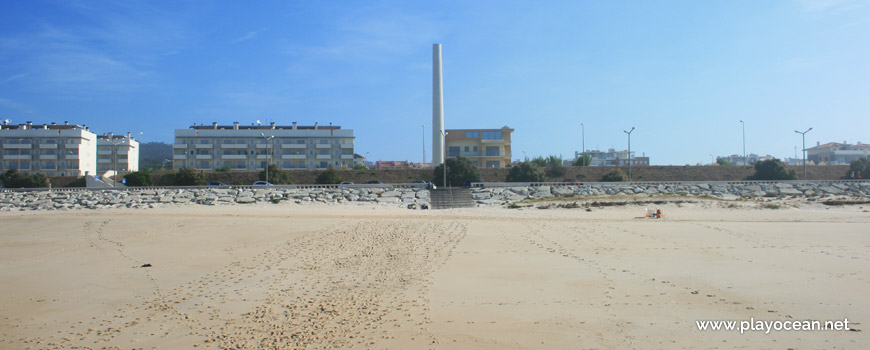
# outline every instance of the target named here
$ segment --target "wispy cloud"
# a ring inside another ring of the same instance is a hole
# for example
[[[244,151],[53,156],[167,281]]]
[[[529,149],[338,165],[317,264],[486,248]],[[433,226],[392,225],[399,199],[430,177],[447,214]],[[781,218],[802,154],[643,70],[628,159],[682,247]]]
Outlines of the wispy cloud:
[[[158,10],[146,5],[119,3],[94,5],[86,2],[66,4],[64,10],[93,20],[76,23],[65,23],[47,20],[37,21],[31,26],[17,33],[0,37],[0,55],[29,57],[25,60],[15,60],[9,69],[28,72],[23,75],[16,75],[1,81],[8,82],[27,76],[26,87],[60,94],[65,96],[98,93],[115,90],[123,91],[155,85],[154,65],[165,56],[164,52],[178,52],[184,41],[184,24],[176,15]]]
[[[0,97],[0,106],[19,111],[20,112],[28,114],[32,114],[33,112],[32,108],[24,104],[22,104],[12,100]],[[6,118],[0,118],[1,120]]]
[[[318,59],[332,59],[342,61],[391,61],[418,50],[422,43],[428,44],[440,38],[445,30],[445,26],[441,23],[424,16],[412,14],[400,14],[392,13],[372,17],[349,20],[344,19],[336,25],[337,31],[324,45],[293,48],[290,52],[294,54],[308,55]]]
[[[230,43],[234,44],[246,41],[252,39],[258,35],[258,34],[267,30],[269,29],[261,29],[259,30],[249,31],[242,36],[231,41]]]
[[[0,81],[0,83],[6,83],[25,77],[29,75],[29,73],[20,73],[22,74],[17,74]]]
[[[852,0],[801,0],[800,3],[801,7],[804,11],[811,12],[840,11],[847,11],[865,6],[866,4]]]

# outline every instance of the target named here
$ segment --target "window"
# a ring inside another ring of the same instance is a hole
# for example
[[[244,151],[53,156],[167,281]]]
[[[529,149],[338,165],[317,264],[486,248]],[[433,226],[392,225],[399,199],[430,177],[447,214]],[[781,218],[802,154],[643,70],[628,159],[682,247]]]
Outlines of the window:
[[[464,146],[464,152],[470,152],[470,147],[468,146]]]
[[[486,156],[499,156],[500,154],[499,150],[500,151],[498,146],[487,146],[485,150],[486,150]]]
[[[305,144],[305,140],[301,139],[298,140],[297,139],[295,143],[298,144]]]
[[[478,152],[479,148],[478,150],[478,146],[474,146],[473,149],[474,152]]]
[[[322,144],[327,144],[329,143],[327,139],[326,141],[325,139],[323,140],[319,140],[319,143]]]
[[[486,161],[486,167],[489,168],[497,168],[501,166],[501,162],[499,161]]]
[[[485,131],[484,133],[483,131],[483,135],[482,139],[487,140],[498,140],[502,139],[502,133],[498,131]]]
[[[449,147],[448,148],[448,156],[453,156],[453,157],[461,155],[460,154],[460,147],[458,146],[451,146]]]
[[[479,136],[479,132],[473,131],[469,131],[467,132],[466,133],[466,138],[478,138]]]

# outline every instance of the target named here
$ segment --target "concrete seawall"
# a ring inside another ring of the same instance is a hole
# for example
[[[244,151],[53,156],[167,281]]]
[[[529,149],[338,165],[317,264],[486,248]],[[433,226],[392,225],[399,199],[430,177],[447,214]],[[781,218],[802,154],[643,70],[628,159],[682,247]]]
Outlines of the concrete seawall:
[[[401,186],[393,187],[339,188],[335,186],[281,186],[266,188],[133,188],[104,190],[66,189],[48,191],[42,190],[0,190],[0,211],[124,208],[152,208],[170,205],[222,205],[264,203],[293,203],[302,205],[312,203],[336,204],[355,203],[417,208],[429,205],[429,190]],[[780,182],[714,182],[648,183],[520,184],[487,184],[482,188],[471,188],[473,198],[478,205],[503,205],[531,198],[610,196],[645,196],[668,195],[703,196],[727,199],[785,196],[801,197],[854,196],[870,196],[870,181],[784,181]]]

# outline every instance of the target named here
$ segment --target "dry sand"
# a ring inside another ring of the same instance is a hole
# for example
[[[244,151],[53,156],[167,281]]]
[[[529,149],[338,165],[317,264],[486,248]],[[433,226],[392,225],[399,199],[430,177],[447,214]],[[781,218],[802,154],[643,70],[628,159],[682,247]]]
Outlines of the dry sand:
[[[234,348],[555,349],[837,348],[854,349],[870,347],[870,213],[857,206],[827,208],[811,205],[785,209],[761,209],[754,203],[705,202],[657,205],[670,216],[665,220],[640,220],[644,206],[549,210],[488,208],[436,211],[416,211],[379,207],[270,205],[98,211],[0,213],[0,349],[142,348]],[[851,327],[865,331],[770,332],[698,331],[695,320],[849,320]]]

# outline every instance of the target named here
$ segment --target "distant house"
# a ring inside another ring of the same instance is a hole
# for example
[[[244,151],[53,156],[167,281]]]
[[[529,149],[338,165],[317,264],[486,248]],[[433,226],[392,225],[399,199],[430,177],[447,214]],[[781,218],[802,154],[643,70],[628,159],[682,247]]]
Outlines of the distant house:
[[[817,146],[806,149],[807,155],[807,161],[816,164],[832,165],[843,164],[849,164],[853,161],[863,157],[870,157],[870,145],[859,142],[856,144],[849,144],[844,141],[843,143],[832,142],[820,145],[817,141]]]
[[[407,169],[411,167],[409,161],[376,161],[375,164],[375,168],[380,170],[381,169]]]
[[[730,165],[751,165],[757,162],[771,159],[775,159],[775,157],[771,155],[767,155],[761,156],[757,154],[751,153],[744,157],[741,155],[733,154],[729,156],[725,157],[716,157],[727,160]]]
[[[628,166],[630,161],[632,166],[649,166],[649,157],[644,156],[636,157],[634,151],[629,152],[625,150],[621,151],[617,151],[611,148],[607,151],[591,150],[584,152],[575,152],[575,160],[584,155],[589,155],[591,158],[590,166]]]

